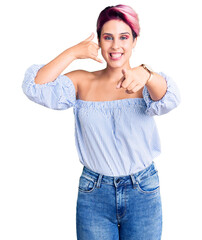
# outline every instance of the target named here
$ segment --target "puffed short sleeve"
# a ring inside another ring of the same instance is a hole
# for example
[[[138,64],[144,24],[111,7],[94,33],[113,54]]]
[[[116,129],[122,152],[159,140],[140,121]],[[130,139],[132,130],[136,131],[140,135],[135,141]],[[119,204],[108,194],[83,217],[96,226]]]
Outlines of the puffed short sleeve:
[[[147,89],[146,85],[144,86],[143,91],[143,97],[147,105],[145,113],[150,116],[158,115],[162,115],[167,113],[178,106],[181,101],[181,98],[178,86],[177,85],[170,76],[169,76],[162,72],[158,72],[159,75],[163,76],[167,83],[167,90],[165,94],[160,100],[156,101],[152,100],[149,93],[148,89]]]
[[[24,93],[30,100],[35,102],[48,108],[54,109],[57,110],[64,110],[74,106],[76,101],[76,94],[74,85],[72,81],[67,76],[63,75],[59,75],[54,81],[43,84],[35,84],[34,80],[40,68],[41,68],[46,64],[33,64],[27,69],[25,73],[24,78],[22,85],[22,88]]]

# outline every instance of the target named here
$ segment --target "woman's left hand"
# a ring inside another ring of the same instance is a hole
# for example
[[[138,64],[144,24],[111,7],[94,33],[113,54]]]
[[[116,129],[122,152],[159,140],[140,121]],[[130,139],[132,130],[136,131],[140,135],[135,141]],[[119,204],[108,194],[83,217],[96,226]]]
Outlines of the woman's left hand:
[[[132,69],[122,69],[123,77],[118,81],[117,88],[123,87],[122,88],[126,89],[126,92],[130,94],[133,93],[134,93],[141,89],[146,84],[147,80],[149,77],[149,73],[146,71],[140,66],[139,66]]]

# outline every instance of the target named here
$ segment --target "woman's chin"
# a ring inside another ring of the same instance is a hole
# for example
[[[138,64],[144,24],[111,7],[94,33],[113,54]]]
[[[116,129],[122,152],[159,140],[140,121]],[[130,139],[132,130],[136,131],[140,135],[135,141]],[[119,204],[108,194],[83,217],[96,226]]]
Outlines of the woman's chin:
[[[113,62],[109,61],[111,62],[107,62],[107,66],[111,67],[112,68],[122,68],[128,64],[121,62]]]

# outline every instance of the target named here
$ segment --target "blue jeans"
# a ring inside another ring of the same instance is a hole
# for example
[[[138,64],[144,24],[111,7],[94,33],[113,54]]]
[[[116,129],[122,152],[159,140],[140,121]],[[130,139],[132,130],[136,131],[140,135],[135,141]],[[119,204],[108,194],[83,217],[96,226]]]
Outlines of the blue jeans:
[[[159,179],[158,172],[155,166],[154,161],[150,166],[139,172],[126,176],[117,177],[102,175],[89,169],[84,166],[79,181],[78,193],[76,211],[76,223],[77,239],[80,240],[160,240],[162,232],[162,207],[161,203]]]

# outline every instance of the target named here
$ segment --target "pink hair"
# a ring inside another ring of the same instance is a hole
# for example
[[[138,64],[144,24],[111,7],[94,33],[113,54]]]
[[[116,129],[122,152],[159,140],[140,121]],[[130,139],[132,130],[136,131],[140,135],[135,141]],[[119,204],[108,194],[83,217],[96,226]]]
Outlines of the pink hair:
[[[101,31],[104,24],[108,21],[114,19],[118,19],[123,21],[128,25],[129,25],[131,29],[133,34],[133,38],[135,39],[135,37],[139,36],[140,29],[139,22],[138,14],[129,6],[121,4],[114,6],[109,6],[100,12],[97,22],[97,34],[99,39],[100,39]]]

